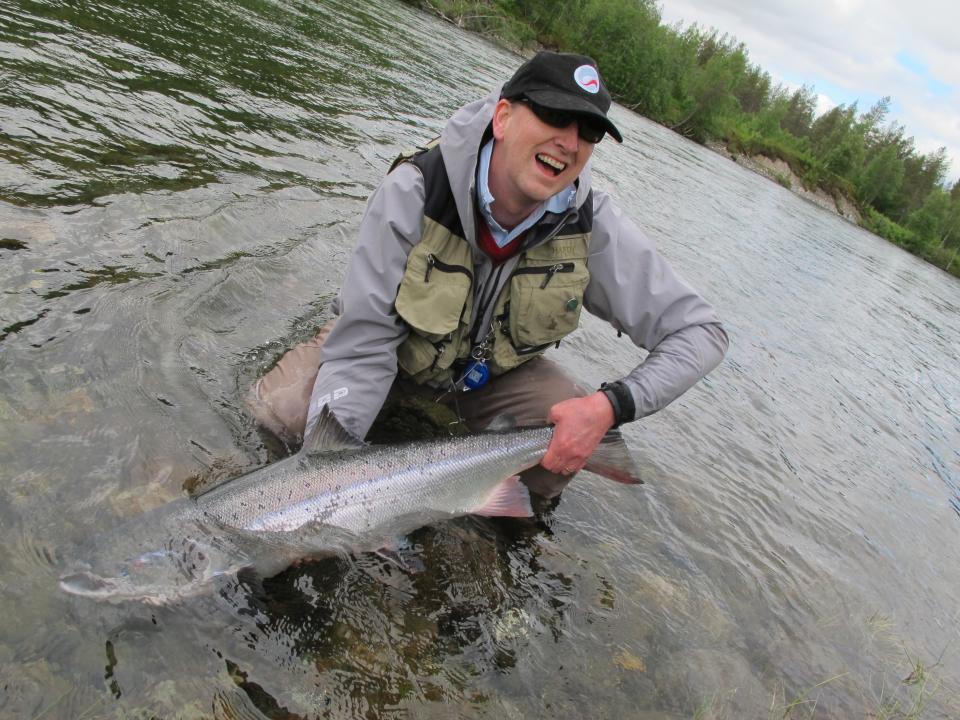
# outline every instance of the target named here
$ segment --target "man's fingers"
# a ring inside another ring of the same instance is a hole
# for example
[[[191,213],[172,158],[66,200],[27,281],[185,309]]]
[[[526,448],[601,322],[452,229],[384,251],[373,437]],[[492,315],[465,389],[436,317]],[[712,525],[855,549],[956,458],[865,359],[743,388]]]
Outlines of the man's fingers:
[[[554,424],[554,433],[546,454],[541,462],[543,467],[552,472],[564,475],[570,475],[582,469],[602,438],[613,422],[613,412],[609,402],[603,394],[596,393],[586,397],[566,400],[552,406],[548,414],[549,421]]]

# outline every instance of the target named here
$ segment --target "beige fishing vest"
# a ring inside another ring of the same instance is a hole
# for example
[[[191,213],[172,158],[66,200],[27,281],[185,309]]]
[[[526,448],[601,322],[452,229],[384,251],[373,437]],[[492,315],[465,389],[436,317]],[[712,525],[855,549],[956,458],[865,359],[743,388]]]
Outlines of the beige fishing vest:
[[[438,147],[417,154],[401,156],[397,162],[412,161],[420,168],[425,180],[425,214],[422,238],[410,253],[395,303],[396,311],[412,330],[398,349],[399,369],[417,383],[446,384],[472,355],[471,321],[475,299],[473,252],[465,238]],[[521,252],[520,260],[495,300],[487,363],[493,375],[504,373],[537,356],[577,328],[589,275],[586,264],[593,213],[581,213],[581,219],[564,227],[549,241]],[[589,198],[585,207],[593,208]]]

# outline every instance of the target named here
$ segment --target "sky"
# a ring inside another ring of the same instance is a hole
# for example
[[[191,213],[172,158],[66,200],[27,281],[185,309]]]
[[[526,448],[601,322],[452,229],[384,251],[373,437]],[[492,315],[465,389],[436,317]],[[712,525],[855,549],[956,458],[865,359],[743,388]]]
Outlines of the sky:
[[[695,24],[730,34],[745,45],[751,62],[770,74],[774,81],[792,87],[813,85],[818,96],[818,113],[856,100],[862,113],[887,94],[892,100],[889,118],[903,124],[919,152],[930,153],[945,145],[950,163],[948,174],[951,183],[960,177],[960,3],[941,0],[668,0],[661,0],[661,14],[664,24]]]

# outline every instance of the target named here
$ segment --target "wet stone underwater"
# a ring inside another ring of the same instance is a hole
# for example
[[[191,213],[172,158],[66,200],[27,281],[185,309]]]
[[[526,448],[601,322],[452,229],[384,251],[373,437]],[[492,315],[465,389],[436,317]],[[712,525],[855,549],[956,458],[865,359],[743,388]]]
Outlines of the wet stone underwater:
[[[56,586],[61,567],[88,539],[185,493],[263,466],[286,452],[254,428],[242,402],[247,387],[287,349],[326,322],[367,197],[398,151],[435,136],[450,113],[508,76],[520,59],[437,19],[395,2],[56,3],[15,0],[0,10],[0,718],[639,718],[960,718],[960,557],[960,410],[958,373],[960,283],[885,242],[618,106],[611,111],[626,143],[601,143],[594,154],[594,181],[644,227],[674,266],[718,308],[733,342],[724,365],[668,409],[624,430],[647,484],[628,488],[583,472],[554,506],[532,520],[457,519],[413,532],[408,549],[424,569],[407,573],[373,553],[299,563],[266,580],[240,574],[207,595],[170,607],[97,604],[66,597]],[[579,331],[552,354],[588,387],[620,377],[638,361],[638,351],[606,325],[586,316]]]

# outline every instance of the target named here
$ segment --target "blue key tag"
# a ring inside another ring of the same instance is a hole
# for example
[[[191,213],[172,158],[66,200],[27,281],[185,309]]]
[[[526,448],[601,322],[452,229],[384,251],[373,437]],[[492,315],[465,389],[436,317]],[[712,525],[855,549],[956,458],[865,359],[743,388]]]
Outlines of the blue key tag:
[[[481,388],[488,382],[490,375],[490,371],[484,360],[473,360],[467,367],[464,377],[464,385],[471,390],[475,390]]]

